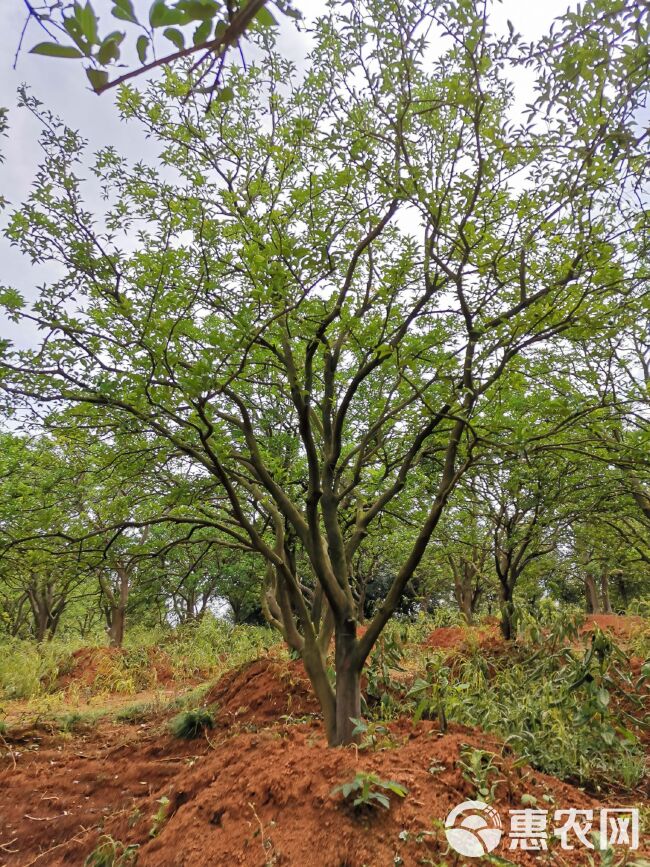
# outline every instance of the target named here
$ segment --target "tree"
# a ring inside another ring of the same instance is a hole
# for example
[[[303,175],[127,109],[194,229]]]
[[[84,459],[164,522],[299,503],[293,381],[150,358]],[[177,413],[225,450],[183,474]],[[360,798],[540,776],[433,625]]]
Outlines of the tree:
[[[516,636],[516,623],[514,593],[522,574],[533,562],[555,550],[568,523],[564,502],[567,492],[575,490],[576,476],[566,464],[550,467],[547,461],[539,461],[535,464],[527,458],[518,460],[504,461],[490,468],[485,467],[477,484],[482,500],[485,504],[492,527],[494,565],[500,590],[501,630],[504,638],[509,641]]]
[[[628,8],[602,17],[595,1],[559,24],[563,36],[589,24],[591,39],[559,55],[552,43],[519,54],[517,34],[492,35],[484,6],[475,2],[429,3],[376,0],[349,3],[318,21],[311,64],[302,77],[269,47],[262,65],[232,71],[233,100],[200,107],[184,74],[167,70],[164,89],[122,90],[119,103],[126,116],[139,119],[162,148],[164,173],[141,164],[130,167],[109,147],[99,154],[94,169],[112,204],[100,220],[86,211],[74,165],[82,158],[83,140],[47,114],[43,142],[47,157],[29,202],[12,216],[7,236],[35,261],[56,260],[64,275],[44,289],[32,311],[12,289],[2,298],[14,319],[38,324],[49,336],[37,351],[4,351],[2,387],[13,404],[87,407],[89,426],[99,408],[103,425],[136,427],[154,450],[168,449],[190,464],[202,484],[219,484],[212,497],[184,519],[219,530],[265,563],[265,614],[302,658],[320,703],[330,744],[348,743],[360,710],[360,677],[365,660],[398,605],[460,480],[499,430],[498,403],[526,373],[537,352],[586,334],[595,341],[603,322],[610,326],[631,280],[618,242],[625,229],[620,186],[640,175],[635,118],[648,86],[646,49]],[[365,632],[360,636],[350,566],[373,524],[394,505],[406,503],[416,483],[413,539]],[[535,69],[542,91],[526,125],[513,122],[511,73],[522,58]],[[334,630],[336,686],[328,678],[326,654]],[[419,480],[426,471],[433,495],[423,503]],[[40,106],[27,95],[24,102],[38,114]],[[118,244],[122,232],[139,244]]]
[[[0,583],[2,587],[2,608],[5,624],[11,634],[19,635],[27,624],[28,611],[31,615],[31,633],[38,642],[53,638],[68,607],[74,599],[88,595],[90,591],[90,566],[80,549],[55,543],[50,535],[53,526],[66,533],[79,533],[78,498],[74,475],[64,456],[54,443],[46,440],[34,442],[11,433],[3,433],[0,438],[0,485],[2,508],[0,515]]]
[[[453,507],[449,509],[442,525],[440,535],[447,567],[447,571],[451,570],[455,600],[466,622],[472,624],[480,602],[492,575],[492,530],[486,510],[469,489],[461,490]]]

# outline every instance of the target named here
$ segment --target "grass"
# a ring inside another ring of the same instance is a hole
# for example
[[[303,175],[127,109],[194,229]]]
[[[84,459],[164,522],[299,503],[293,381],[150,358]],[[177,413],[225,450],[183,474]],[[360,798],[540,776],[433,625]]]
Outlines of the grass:
[[[229,669],[253,659],[279,643],[279,635],[266,627],[232,626],[213,617],[207,617],[198,623],[174,629],[132,630],[122,650],[117,653],[99,645],[92,659],[93,670],[88,682],[74,682],[67,690],[82,699],[101,694],[133,694],[161,686],[157,669],[163,669],[172,682],[185,683],[198,679],[214,679]],[[74,670],[76,660],[73,654],[84,645],[77,639],[58,639],[40,644],[25,640],[2,637],[0,641],[0,700],[36,700],[62,692],[61,678]]]
[[[650,681],[650,666],[647,662],[635,679],[630,673],[629,657],[606,635],[595,629],[593,641],[578,634],[582,616],[580,611],[543,606],[535,620],[522,611],[519,618],[520,639],[509,647],[481,644],[477,630],[464,626],[457,612],[445,610],[389,624],[373,652],[365,673],[367,689],[362,736],[364,745],[372,749],[392,748],[386,722],[401,716],[437,719],[443,729],[451,721],[477,727],[503,738],[506,748],[538,769],[596,792],[615,786],[631,792],[644,774],[643,752],[635,732],[645,712],[643,691]],[[199,624],[174,630],[133,631],[123,652],[101,652],[90,683],[72,679],[66,690],[60,689],[60,676],[71,669],[78,643],[57,641],[40,646],[13,640],[0,645],[0,698],[28,698],[28,707],[18,706],[19,715],[37,714],[65,732],[74,733],[93,726],[101,717],[111,716],[123,724],[142,724],[167,712],[177,712],[170,725],[176,737],[197,737],[215,723],[209,711],[201,707],[211,683],[226,671],[269,652],[287,656],[274,632],[260,627],[233,627],[209,617]],[[203,683],[170,699],[161,692],[116,709],[107,698],[114,693],[125,695],[160,687],[151,660],[164,664],[172,686],[203,679]],[[461,626],[464,635],[463,652],[453,656],[426,646],[426,638],[436,626]],[[650,654],[650,629],[640,628],[626,642],[626,652],[638,658]],[[468,756],[466,773],[476,757]],[[479,775],[481,762],[471,772]],[[91,697],[97,706],[87,709]]]
[[[213,728],[214,724],[214,716],[206,709],[198,708],[192,710],[184,711],[173,718],[170,722],[170,728],[174,736],[178,738],[189,739],[193,739],[200,736],[205,732]]]

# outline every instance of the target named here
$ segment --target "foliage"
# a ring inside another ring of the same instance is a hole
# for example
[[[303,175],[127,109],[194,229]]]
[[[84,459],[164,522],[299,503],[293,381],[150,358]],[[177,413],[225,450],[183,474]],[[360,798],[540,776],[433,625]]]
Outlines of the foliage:
[[[351,800],[353,808],[360,810],[365,808],[372,809],[380,806],[386,809],[390,809],[390,800],[389,795],[393,794],[400,798],[404,798],[408,794],[408,790],[399,783],[391,780],[385,780],[372,773],[358,772],[352,780],[337,786],[332,790],[332,794],[341,793],[346,801]]]
[[[277,644],[277,635],[266,627],[236,626],[209,616],[199,622],[172,629],[133,629],[122,651],[110,651],[101,647],[85,646],[83,659],[90,659],[91,671],[81,670],[81,682],[74,678],[76,660],[73,654],[82,648],[80,640],[62,637],[39,645],[24,639],[0,639],[0,697],[7,699],[23,698],[34,699],[54,693],[61,689],[61,676],[71,674],[69,690],[82,692],[87,696],[106,692],[128,694],[158,687],[155,662],[165,667],[176,682],[184,682],[197,678],[216,678],[229,669],[259,657],[263,652]]]
[[[497,786],[505,780],[499,776],[500,770],[494,761],[496,756],[491,752],[466,745],[461,745],[460,752],[460,757],[457,764],[461,770],[463,777],[471,783],[476,789],[476,799],[490,804],[495,798]]]
[[[369,722],[363,719],[353,719],[354,727],[352,732],[353,736],[359,738],[358,749],[370,749],[377,750],[393,748],[396,744],[395,740],[392,736],[389,728],[381,723],[375,722]]]
[[[155,838],[160,832],[168,816],[170,801],[167,796],[161,796],[157,801],[159,806],[156,812],[152,817],[152,826],[149,832],[150,838]]]
[[[57,58],[80,59],[86,61],[85,71],[92,88],[98,93],[126,79],[196,53],[201,55],[197,63],[202,72],[201,81],[217,67],[211,89],[216,90],[221,81],[226,51],[241,38],[277,27],[277,21],[269,6],[297,19],[301,16],[290,0],[255,0],[249,3],[225,3],[220,0],[174,0],[153,0],[147,20],[138,19],[132,0],[112,0],[111,15],[122,25],[131,25],[135,31],[132,47],[127,40],[126,46],[137,52],[141,66],[109,83],[109,71],[124,65],[120,61],[126,36],[134,34],[126,30],[113,30],[101,36],[100,23],[101,4],[91,1],[64,4],[46,0],[41,6],[29,6],[26,25],[35,19],[54,41],[40,42],[31,48],[31,53]],[[169,43],[163,57],[157,58],[154,46],[156,33]],[[230,87],[221,87],[216,99],[224,101],[232,98]],[[153,59],[147,60],[152,51]]]
[[[558,647],[552,637],[535,646],[520,647],[504,654],[480,650],[450,662],[441,654],[429,657],[425,676],[416,680],[409,694],[416,703],[413,719],[443,715],[446,720],[479,727],[497,734],[524,760],[547,773],[597,789],[614,783],[633,788],[644,774],[643,753],[637,737],[630,727],[647,725],[644,716],[644,685],[630,677],[626,656],[610,639],[596,629],[581,655],[565,644]],[[479,781],[484,757],[479,756],[473,772]],[[480,784],[490,792],[487,779]]]
[[[19,639],[5,639],[0,642],[0,694],[4,699],[25,698],[32,698],[52,690],[60,673],[69,667],[73,652],[77,647],[77,641],[56,641],[36,646],[32,641]]]
[[[135,844],[125,844],[119,841],[114,840],[110,835],[103,835],[100,839],[99,845],[93,850],[84,862],[84,867],[130,867],[136,863],[139,845]]]
[[[170,729],[176,738],[193,739],[203,734],[214,727],[214,717],[207,709],[201,708],[192,710],[184,711],[173,718],[170,723]]]
[[[639,574],[647,561],[646,426],[647,346],[636,320],[647,313],[647,134],[638,128],[650,83],[646,7],[592,0],[558,18],[549,33],[529,45],[475,0],[353,0],[329,4],[312,28],[313,48],[300,71],[277,50],[261,13],[257,62],[232,66],[220,95],[200,94],[206,69],[179,62],[143,92],[124,86],[117,101],[125,120],[141,126],[154,144],[147,159],[130,164],[108,145],[89,159],[86,141],[23,88],[20,102],[41,123],[44,160],[28,200],[8,216],[5,237],[36,265],[56,261],[58,268],[29,303],[13,286],[0,292],[9,321],[38,335],[38,345],[0,344],[0,382],[8,410],[44,436],[33,445],[14,441],[8,450],[52,460],[57,476],[33,474],[15,511],[7,497],[5,550],[26,559],[3,611],[19,632],[26,599],[37,608],[37,638],[51,636],[73,600],[68,578],[80,582],[79,595],[97,593],[112,645],[122,644],[126,618],[195,620],[219,602],[219,587],[243,582],[242,599],[257,598],[264,617],[302,658],[319,700],[330,744],[348,743],[359,715],[361,671],[390,620],[415,606],[429,566],[437,577],[430,609],[456,595],[468,621],[482,604],[500,607],[505,637],[516,635],[515,591],[533,609],[549,591],[571,602],[581,580],[597,603],[592,566],[598,565],[602,604],[610,607],[609,583],[617,582],[620,599],[639,594],[646,577],[627,580],[628,559]],[[99,38],[93,6],[76,4],[66,30],[80,54],[101,67],[117,60],[122,34]],[[149,20],[178,48],[197,8],[156,0]],[[534,94],[522,116],[516,87],[523,68],[534,79]],[[391,701],[384,664],[378,658],[373,688],[384,703]],[[609,551],[612,534],[627,551],[623,572]],[[370,620],[361,631],[358,617],[371,584]],[[613,485],[624,511],[606,507],[605,487]],[[463,511],[472,515],[471,534],[457,533]],[[7,490],[23,485],[20,471],[7,473]],[[326,652],[334,635],[335,689]],[[131,21],[130,6],[117,3],[118,19]],[[104,69],[93,69],[93,85],[104,87]],[[47,492],[45,512],[28,507]],[[224,11],[214,2],[201,22]],[[589,529],[592,512],[600,514],[598,532]]]

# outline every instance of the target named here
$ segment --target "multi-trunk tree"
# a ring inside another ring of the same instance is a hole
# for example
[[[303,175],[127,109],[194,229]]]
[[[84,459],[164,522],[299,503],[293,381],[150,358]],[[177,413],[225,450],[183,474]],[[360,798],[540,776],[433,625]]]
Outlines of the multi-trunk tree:
[[[441,3],[355,0],[329,12],[315,25],[313,53],[301,74],[267,45],[262,62],[230,73],[233,100],[204,104],[181,70],[144,94],[125,88],[118,99],[125,116],[142,122],[161,153],[159,165],[127,165],[110,146],[99,153],[93,169],[108,198],[107,213],[96,217],[85,207],[79,167],[84,142],[25,96],[24,102],[43,119],[46,159],[28,203],[13,214],[7,236],[35,261],[55,260],[63,270],[29,310],[15,290],[5,290],[2,301],[15,319],[38,325],[48,337],[36,351],[3,351],[1,384],[10,401],[54,407],[70,403],[107,426],[138,428],[154,451],[165,447],[188,463],[213,494],[183,518],[215,529],[262,558],[265,613],[302,658],[320,703],[330,744],[348,743],[359,711],[362,665],[398,605],[464,472],[495,441],[501,421],[495,397],[507,393],[511,368],[525,378],[528,359],[609,325],[634,286],[620,242],[628,227],[620,189],[643,178],[636,115],[649,81],[647,49],[633,11],[593,1],[569,16],[539,46],[521,46],[515,33],[496,34],[484,4],[467,0]],[[415,484],[414,531],[384,598],[360,635],[351,564],[381,514],[407,502]],[[515,109],[513,79],[523,62],[537,75],[538,94],[524,118]],[[334,633],[336,685],[328,677],[327,653]],[[422,503],[420,475],[428,477],[432,497]]]

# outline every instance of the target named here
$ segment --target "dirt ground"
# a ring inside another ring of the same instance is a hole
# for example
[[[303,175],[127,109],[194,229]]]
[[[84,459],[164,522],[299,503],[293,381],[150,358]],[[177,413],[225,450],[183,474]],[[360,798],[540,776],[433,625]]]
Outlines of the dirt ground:
[[[0,867],[82,865],[104,835],[138,847],[138,867],[215,867],[230,865],[310,867],[380,867],[490,863],[579,865],[592,863],[584,847],[561,851],[551,842],[551,852],[544,854],[511,849],[506,835],[494,854],[505,860],[464,859],[450,852],[444,833],[443,820],[452,807],[475,796],[475,786],[463,776],[457,764],[463,744],[498,754],[499,781],[494,806],[506,821],[508,811],[526,804],[551,811],[558,808],[598,809],[601,805],[583,791],[519,764],[497,739],[476,729],[452,725],[443,735],[433,722],[423,721],[414,728],[406,718],[391,724],[385,750],[327,749],[314,700],[300,662],[262,659],[227,673],[206,695],[203,702],[218,704],[215,728],[195,741],[173,739],[167,727],[171,711],[128,724],[107,718],[71,734],[56,733],[41,724],[12,728],[0,743]],[[391,810],[354,811],[333,788],[353,778],[359,770],[397,781],[409,791],[405,799],[391,796]],[[452,631],[436,630],[428,646],[453,647],[459,636]],[[499,640],[489,629],[485,641]]]

